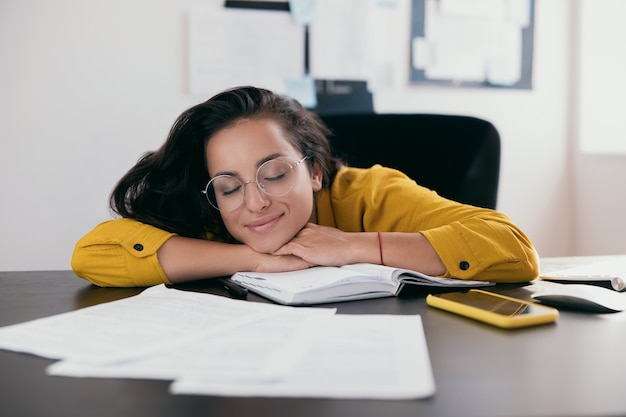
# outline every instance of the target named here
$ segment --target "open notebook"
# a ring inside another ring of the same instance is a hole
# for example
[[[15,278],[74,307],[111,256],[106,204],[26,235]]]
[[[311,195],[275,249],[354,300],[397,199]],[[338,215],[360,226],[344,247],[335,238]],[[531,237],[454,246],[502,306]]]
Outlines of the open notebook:
[[[626,291],[626,255],[610,256],[559,258],[555,258],[542,265],[541,279],[546,280],[566,283],[589,284],[602,286],[618,291]]]
[[[306,305],[375,298],[380,297],[397,296],[405,285],[424,288],[428,290],[464,290],[495,285],[493,282],[435,277],[415,271],[368,263],[358,263],[336,267],[318,266],[298,271],[269,273],[251,272],[238,272],[232,275],[231,280],[235,283],[275,302],[287,305]]]

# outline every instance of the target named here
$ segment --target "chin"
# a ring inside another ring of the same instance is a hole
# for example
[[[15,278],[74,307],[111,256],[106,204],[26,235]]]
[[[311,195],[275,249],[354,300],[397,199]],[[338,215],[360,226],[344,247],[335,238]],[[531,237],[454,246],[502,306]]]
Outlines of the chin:
[[[272,253],[282,247],[284,243],[269,242],[265,241],[266,242],[251,242],[245,243],[255,251],[261,253]]]

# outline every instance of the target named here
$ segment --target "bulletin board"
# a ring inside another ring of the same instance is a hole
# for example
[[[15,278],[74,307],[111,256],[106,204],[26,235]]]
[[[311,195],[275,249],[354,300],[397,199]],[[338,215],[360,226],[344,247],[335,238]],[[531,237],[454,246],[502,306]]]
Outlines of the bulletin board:
[[[481,87],[523,89],[532,89],[532,76],[534,33],[534,0],[412,0],[410,79],[411,84],[429,84],[460,87]]]

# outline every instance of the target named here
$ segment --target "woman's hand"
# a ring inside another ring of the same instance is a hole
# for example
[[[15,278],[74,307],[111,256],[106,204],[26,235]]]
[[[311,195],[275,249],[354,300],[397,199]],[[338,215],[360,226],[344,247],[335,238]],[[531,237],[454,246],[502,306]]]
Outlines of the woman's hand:
[[[254,272],[282,272],[306,269],[314,265],[297,256],[292,255],[260,254],[261,258],[254,269]]]
[[[338,266],[359,262],[369,262],[374,263],[378,262],[378,246],[376,233],[348,233],[335,228],[309,223],[290,241],[274,252],[274,255],[293,255],[313,265]]]

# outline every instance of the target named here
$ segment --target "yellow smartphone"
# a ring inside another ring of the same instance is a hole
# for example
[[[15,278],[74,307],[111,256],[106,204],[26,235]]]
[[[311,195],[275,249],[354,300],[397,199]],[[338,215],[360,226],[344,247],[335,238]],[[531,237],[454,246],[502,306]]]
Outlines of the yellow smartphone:
[[[472,289],[466,292],[455,292],[436,294],[429,294],[426,299],[428,305],[502,328],[510,329],[550,323],[555,322],[559,316],[559,312],[554,308],[482,290]]]

